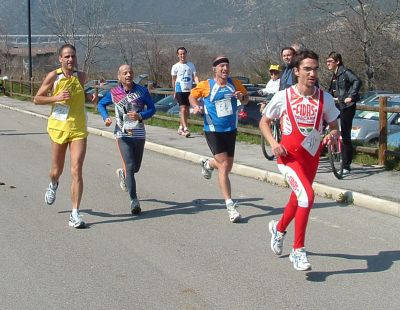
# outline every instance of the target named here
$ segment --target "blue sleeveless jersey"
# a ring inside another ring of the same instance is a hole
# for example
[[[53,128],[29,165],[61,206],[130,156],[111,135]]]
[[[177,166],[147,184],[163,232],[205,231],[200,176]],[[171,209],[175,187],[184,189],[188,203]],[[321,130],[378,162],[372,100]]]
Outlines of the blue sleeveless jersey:
[[[236,90],[233,81],[229,78],[226,85],[222,87],[217,84],[213,79],[207,79],[210,87],[210,92],[208,96],[203,98],[204,104],[204,131],[211,132],[229,132],[237,129],[238,119],[238,100],[232,95]]]

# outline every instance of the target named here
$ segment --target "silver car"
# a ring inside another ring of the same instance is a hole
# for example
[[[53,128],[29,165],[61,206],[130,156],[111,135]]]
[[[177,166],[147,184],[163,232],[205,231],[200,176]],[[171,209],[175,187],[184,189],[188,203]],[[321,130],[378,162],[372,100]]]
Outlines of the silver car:
[[[379,139],[379,112],[371,111],[362,111],[358,110],[354,119],[351,134],[351,139],[371,143],[377,143]],[[387,113],[388,125],[388,134],[395,133],[400,131],[400,113],[396,112],[397,113]],[[389,107],[400,107],[400,94],[392,94],[384,96],[388,98],[387,105]],[[373,100],[368,102],[367,106],[379,106],[379,97]]]

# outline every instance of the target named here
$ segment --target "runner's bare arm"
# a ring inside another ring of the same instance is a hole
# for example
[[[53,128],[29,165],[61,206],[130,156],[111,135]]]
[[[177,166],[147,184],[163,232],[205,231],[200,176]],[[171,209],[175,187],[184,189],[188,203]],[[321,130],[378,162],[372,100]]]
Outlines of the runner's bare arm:
[[[329,134],[324,137],[323,143],[326,144],[331,145],[329,144],[333,143],[338,140],[341,134],[339,130],[339,125],[337,120],[331,121],[333,122],[328,123],[329,127]]]
[[[193,77],[193,79],[196,84],[200,83],[199,82],[199,79],[196,72],[195,74],[194,72]]]
[[[176,75],[172,75],[172,81],[173,95],[174,99],[176,99],[175,86],[176,81],[177,77]]]
[[[69,98],[69,92],[66,91],[59,94],[55,96],[48,96],[48,93],[52,88],[57,75],[56,71],[52,71],[47,75],[37,93],[33,100],[34,103],[38,105],[42,105],[56,102],[57,101],[65,100]]]
[[[268,118],[264,115],[263,115],[259,123],[259,127],[263,136],[267,140],[271,147],[271,149],[275,156],[286,156],[287,152],[284,146],[277,142],[273,136],[270,126],[270,125],[273,120]]]
[[[199,103],[197,99],[191,95],[189,95],[189,102],[190,104],[193,108],[193,114],[197,115],[200,114],[200,115],[203,114],[203,109],[200,105],[199,107]]]

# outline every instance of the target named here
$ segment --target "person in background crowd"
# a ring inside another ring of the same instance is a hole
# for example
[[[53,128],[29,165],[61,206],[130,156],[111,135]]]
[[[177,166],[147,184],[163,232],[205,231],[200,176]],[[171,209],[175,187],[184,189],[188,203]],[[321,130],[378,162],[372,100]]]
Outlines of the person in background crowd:
[[[188,129],[188,122],[190,107],[189,98],[191,88],[192,90],[193,81],[197,84],[199,81],[197,76],[195,67],[193,63],[187,60],[187,51],[185,47],[179,47],[177,50],[177,54],[179,61],[173,65],[171,70],[172,82],[172,86],[174,90],[174,97],[178,102],[180,109],[180,124],[178,130],[178,134],[186,137],[190,137],[190,133]]]
[[[261,89],[257,91],[257,94],[261,96],[268,96],[270,97],[279,91],[279,87],[280,81],[279,77],[280,75],[280,66],[278,65],[270,65],[269,70],[269,71],[271,78],[268,82],[265,88]],[[267,103],[268,102],[261,102],[260,107],[260,112],[262,113]]]
[[[291,62],[293,57],[296,53],[296,50],[292,47],[284,47],[281,51],[281,56],[283,63],[282,69],[283,67],[283,69],[281,73],[280,80],[279,90],[282,90],[287,88],[295,84],[296,82],[296,77],[293,72],[293,66]]]
[[[258,95],[265,96],[265,95],[274,94],[279,91],[280,78],[280,66],[278,65],[270,65],[269,70],[269,71],[271,78],[266,85],[266,87],[262,89],[258,90]]]
[[[342,140],[342,151],[343,175],[350,174],[353,154],[353,148],[351,138],[351,134],[352,124],[356,109],[356,102],[360,100],[359,91],[362,83],[360,79],[349,69],[344,66],[341,54],[334,51],[331,51],[328,56],[326,62],[328,69],[333,73],[330,84],[329,93],[334,97],[337,108],[340,110],[340,125]]]

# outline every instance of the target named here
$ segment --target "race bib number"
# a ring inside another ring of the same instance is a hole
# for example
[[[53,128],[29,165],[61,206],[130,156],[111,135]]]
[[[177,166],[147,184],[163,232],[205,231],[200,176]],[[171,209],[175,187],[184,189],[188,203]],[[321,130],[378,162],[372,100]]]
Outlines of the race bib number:
[[[216,112],[218,117],[222,117],[232,115],[233,113],[231,98],[227,98],[225,99],[219,100],[215,102]]]
[[[62,104],[60,103],[56,103],[53,109],[52,115],[51,116],[55,119],[61,121],[66,121],[68,116],[69,110],[70,109],[69,105]]]
[[[305,137],[301,145],[302,145],[304,149],[308,151],[314,157],[319,148],[320,147],[321,137],[320,133],[314,128],[313,129],[307,137]]]

